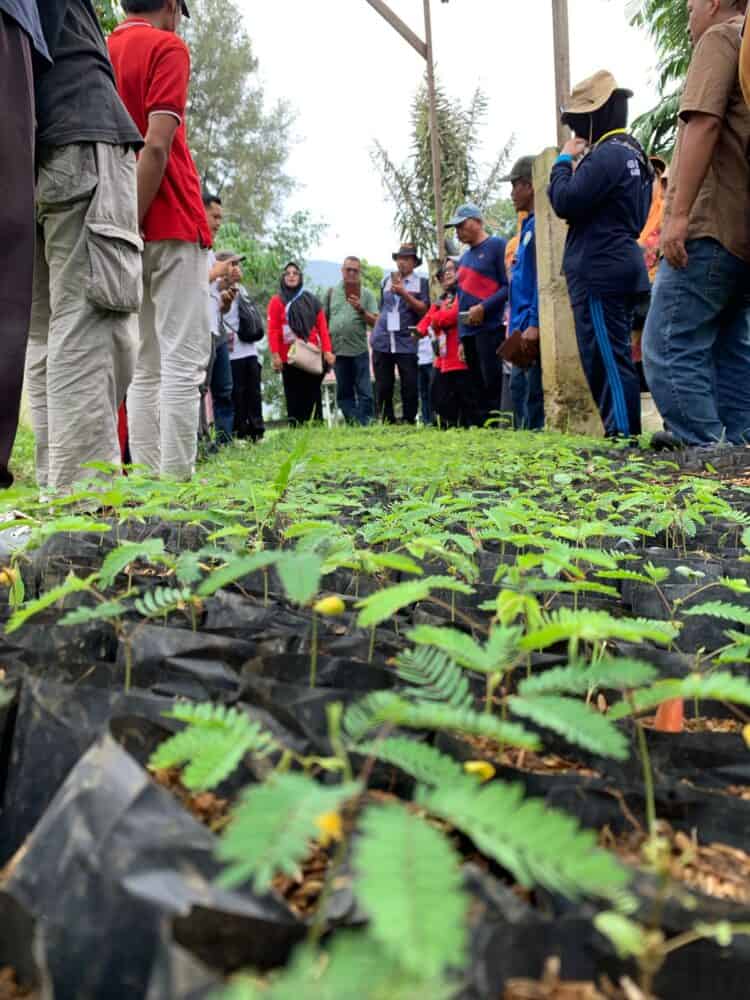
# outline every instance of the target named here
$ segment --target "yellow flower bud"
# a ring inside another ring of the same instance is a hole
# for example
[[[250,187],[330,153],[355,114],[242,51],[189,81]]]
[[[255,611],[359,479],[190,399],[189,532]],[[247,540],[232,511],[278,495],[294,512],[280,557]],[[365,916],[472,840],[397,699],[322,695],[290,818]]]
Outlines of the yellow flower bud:
[[[337,596],[330,596],[321,599],[314,605],[313,609],[315,613],[324,616],[334,616],[341,615],[345,610],[345,605],[342,599]]]
[[[320,833],[318,840],[322,847],[326,847],[334,841],[340,841],[343,836],[342,820],[339,814],[335,812],[330,812],[318,816],[315,821]]]
[[[475,776],[481,783],[485,783],[491,780],[495,777],[496,771],[493,765],[486,761],[466,761],[463,766],[466,773]]]
[[[0,586],[11,588],[18,578],[18,571],[10,566],[0,570]]]
[[[750,749],[750,724],[748,724],[743,727],[742,734],[746,746]]]

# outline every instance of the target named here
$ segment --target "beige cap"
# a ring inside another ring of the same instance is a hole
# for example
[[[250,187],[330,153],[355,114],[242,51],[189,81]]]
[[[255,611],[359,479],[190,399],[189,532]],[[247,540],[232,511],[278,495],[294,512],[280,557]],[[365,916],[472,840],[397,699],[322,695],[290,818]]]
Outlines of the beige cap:
[[[562,110],[562,120],[564,121],[568,115],[590,114],[603,107],[614,93],[622,92],[629,98],[633,96],[632,91],[619,87],[613,75],[608,71],[602,70],[578,84],[574,89],[566,106]]]

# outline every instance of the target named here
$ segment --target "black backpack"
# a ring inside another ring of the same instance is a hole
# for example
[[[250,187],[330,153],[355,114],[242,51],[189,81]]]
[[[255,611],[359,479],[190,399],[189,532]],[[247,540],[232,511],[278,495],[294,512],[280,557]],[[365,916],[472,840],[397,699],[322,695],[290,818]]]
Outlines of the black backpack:
[[[254,302],[244,290],[240,290],[238,301],[239,321],[237,333],[238,338],[245,343],[254,343],[262,340],[265,335],[265,328],[261,314]]]

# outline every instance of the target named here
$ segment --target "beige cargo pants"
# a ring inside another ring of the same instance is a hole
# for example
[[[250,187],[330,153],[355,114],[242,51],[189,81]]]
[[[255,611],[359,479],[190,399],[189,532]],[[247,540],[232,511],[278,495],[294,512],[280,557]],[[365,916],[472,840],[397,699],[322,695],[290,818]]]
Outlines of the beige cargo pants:
[[[137,361],[127,399],[130,449],[133,462],[147,466],[154,473],[186,480],[193,475],[196,459],[201,385],[205,379],[211,348],[211,322],[209,310],[209,253],[197,244],[171,240],[146,243],[143,257],[144,299],[139,321],[140,331]]]
[[[36,192],[38,226],[31,323],[26,368],[26,385],[35,437],[37,477],[40,487],[58,493],[70,493],[77,482],[96,475],[85,463],[120,463],[116,416],[132,374],[137,338],[137,316],[142,297],[141,242],[138,232],[135,155],[131,149],[116,145],[84,143],[55,148],[40,162]]]

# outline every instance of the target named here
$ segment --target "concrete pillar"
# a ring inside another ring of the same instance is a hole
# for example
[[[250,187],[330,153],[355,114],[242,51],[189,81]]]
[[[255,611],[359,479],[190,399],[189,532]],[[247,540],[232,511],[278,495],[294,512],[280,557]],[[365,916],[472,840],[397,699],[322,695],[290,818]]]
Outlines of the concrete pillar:
[[[540,334],[547,429],[561,432],[603,436],[603,425],[590,391],[581,365],[575,333],[575,327],[565,279],[562,273],[562,262],[567,227],[554,213],[547,197],[547,190],[551,168],[558,154],[557,149],[547,149],[536,158],[534,170],[537,263],[538,271],[540,315]]]

